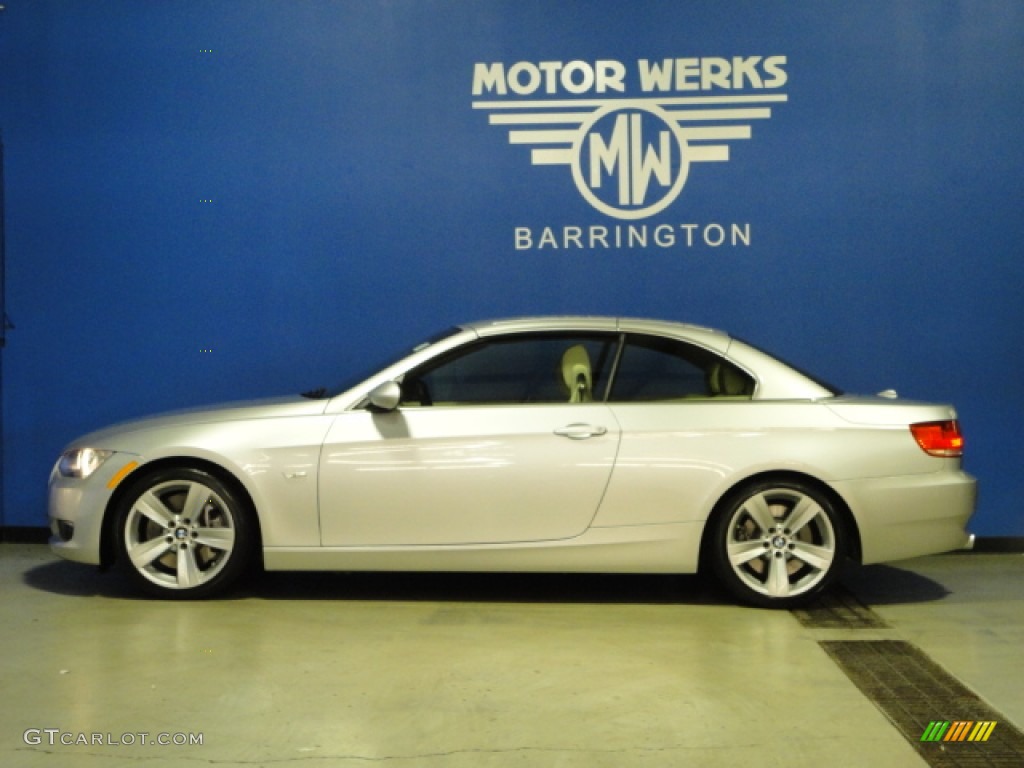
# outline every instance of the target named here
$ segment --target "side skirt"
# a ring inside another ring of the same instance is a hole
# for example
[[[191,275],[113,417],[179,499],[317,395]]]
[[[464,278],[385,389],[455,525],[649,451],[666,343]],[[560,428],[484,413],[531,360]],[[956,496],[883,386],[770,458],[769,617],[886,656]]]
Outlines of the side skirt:
[[[696,573],[703,522],[647,526],[630,526],[588,529],[585,533],[572,539],[544,542],[447,546],[367,547],[356,548],[264,547],[264,568],[271,571],[405,571],[656,573]]]

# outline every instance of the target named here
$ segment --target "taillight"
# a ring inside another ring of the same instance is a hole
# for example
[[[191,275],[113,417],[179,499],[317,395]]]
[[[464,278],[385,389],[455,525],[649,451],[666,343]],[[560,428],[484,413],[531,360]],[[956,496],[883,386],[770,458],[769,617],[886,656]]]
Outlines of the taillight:
[[[910,425],[910,429],[916,441],[923,450],[930,455],[940,457],[959,457],[963,455],[964,440],[960,430],[959,421],[953,420],[919,423]]]

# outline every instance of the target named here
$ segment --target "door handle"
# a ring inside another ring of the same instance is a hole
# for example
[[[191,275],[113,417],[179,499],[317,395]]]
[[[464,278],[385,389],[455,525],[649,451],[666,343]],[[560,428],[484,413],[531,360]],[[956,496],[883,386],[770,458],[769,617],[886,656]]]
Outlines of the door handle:
[[[554,434],[574,440],[582,440],[597,436],[603,435],[607,433],[607,427],[580,423],[575,423],[555,430]]]

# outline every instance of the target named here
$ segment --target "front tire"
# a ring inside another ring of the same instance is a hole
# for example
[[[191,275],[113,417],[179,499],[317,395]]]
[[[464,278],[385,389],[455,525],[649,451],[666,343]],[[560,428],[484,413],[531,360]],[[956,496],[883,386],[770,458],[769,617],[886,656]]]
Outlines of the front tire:
[[[203,598],[221,592],[237,579],[249,564],[253,540],[248,508],[227,485],[213,475],[198,469],[181,467],[159,470],[142,478],[128,492],[119,510],[116,523],[120,558],[138,586],[153,595],[171,598]]]
[[[746,486],[726,500],[715,520],[710,544],[712,565],[719,579],[741,601],[761,607],[790,608],[800,605],[832,583],[839,574],[847,553],[847,537],[844,521],[827,496],[815,488],[801,482],[775,481]]]

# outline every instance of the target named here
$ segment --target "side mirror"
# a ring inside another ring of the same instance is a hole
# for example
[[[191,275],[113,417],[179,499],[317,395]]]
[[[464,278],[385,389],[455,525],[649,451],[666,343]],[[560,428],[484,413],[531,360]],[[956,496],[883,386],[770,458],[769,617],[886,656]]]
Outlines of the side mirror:
[[[387,381],[377,386],[369,393],[368,398],[370,409],[379,412],[390,412],[395,410],[398,406],[401,400],[401,388],[397,381]]]

